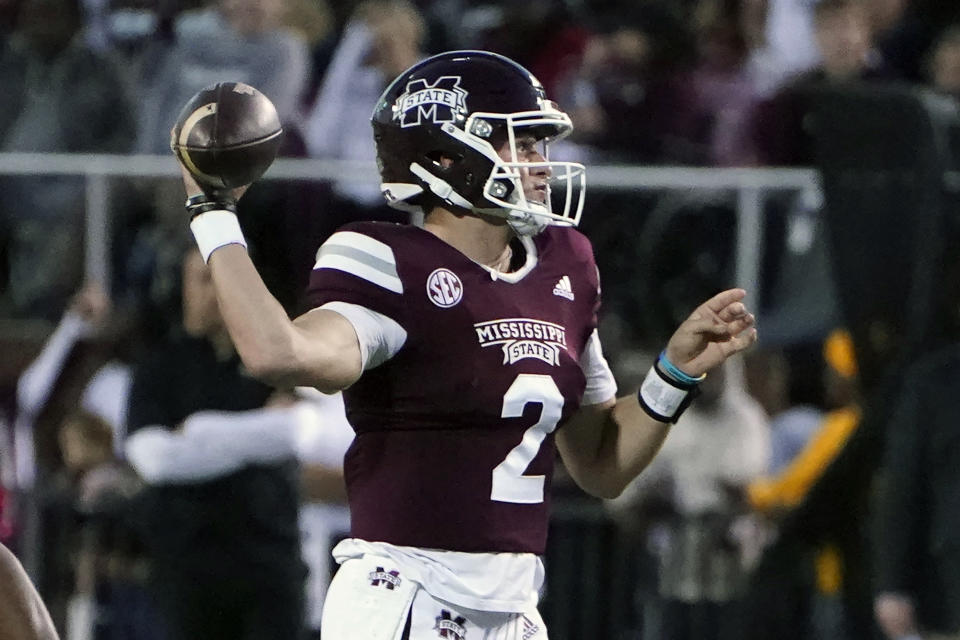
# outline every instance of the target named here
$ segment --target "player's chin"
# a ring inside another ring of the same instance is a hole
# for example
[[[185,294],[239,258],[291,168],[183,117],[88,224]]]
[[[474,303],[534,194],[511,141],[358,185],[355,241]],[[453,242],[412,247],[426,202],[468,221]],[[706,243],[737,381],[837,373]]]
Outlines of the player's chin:
[[[545,206],[547,201],[547,189],[544,187],[536,187],[529,190],[525,191],[525,197],[529,203]]]

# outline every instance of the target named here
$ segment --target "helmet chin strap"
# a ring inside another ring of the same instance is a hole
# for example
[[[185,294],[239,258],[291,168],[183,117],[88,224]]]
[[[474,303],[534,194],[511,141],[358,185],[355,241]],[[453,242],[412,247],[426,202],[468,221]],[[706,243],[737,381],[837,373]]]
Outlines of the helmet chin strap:
[[[470,211],[505,218],[508,224],[518,236],[534,236],[543,231],[549,224],[549,219],[545,216],[539,216],[534,212],[517,209],[484,209],[473,207],[470,202],[461,196],[449,183],[434,175],[418,163],[411,163],[410,170],[428,185],[429,189],[438,196],[457,206]],[[545,214],[548,207],[536,203],[528,203],[534,205],[543,206]]]
[[[542,216],[528,210],[505,208],[481,208],[473,207],[468,210],[478,215],[490,216],[504,220],[517,236],[524,237],[529,237],[537,235],[550,225],[550,219],[546,216]]]
[[[513,209],[515,210],[508,210],[506,219],[508,224],[518,236],[533,236],[538,234],[544,230],[548,225],[547,220],[531,212]]]
[[[475,208],[454,189],[450,184],[433,174],[417,163],[411,163],[410,170],[428,185],[429,189],[435,194],[453,204],[469,211],[505,218],[508,224],[518,236],[533,236],[543,231],[549,223],[547,218],[539,216],[532,212],[515,209],[502,209],[496,210]]]
[[[426,183],[430,191],[442,199],[450,202],[456,206],[464,208],[468,210],[472,209],[471,203],[460,195],[449,183],[433,174],[422,166],[417,163],[411,163],[409,168],[411,172]]]

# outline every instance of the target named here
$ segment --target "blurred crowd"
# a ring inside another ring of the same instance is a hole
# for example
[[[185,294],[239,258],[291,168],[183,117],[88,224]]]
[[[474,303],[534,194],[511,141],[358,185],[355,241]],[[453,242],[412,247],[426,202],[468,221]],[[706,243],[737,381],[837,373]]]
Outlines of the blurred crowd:
[[[948,96],[960,95],[960,36],[951,22],[958,10],[931,0],[640,0],[538,0],[524,3],[445,0],[393,2],[326,2],[319,0],[222,0],[201,5],[195,0],[8,0],[0,2],[0,76],[8,96],[0,110],[0,151],[167,154],[170,127],[181,106],[199,89],[228,77],[260,88],[276,105],[286,128],[285,155],[363,161],[374,160],[367,113],[389,78],[427,54],[450,48],[484,48],[506,54],[531,69],[558,103],[571,114],[577,128],[563,153],[591,162],[715,166],[806,166],[812,162],[811,133],[805,120],[811,86],[854,80],[925,85]],[[84,188],[80,177],[5,177],[0,202],[0,308],[5,316],[56,318],[81,280]],[[112,266],[118,294],[141,298],[160,255],[173,198],[154,186],[122,181],[115,190]],[[306,247],[272,268],[298,273],[315,240],[340,222],[362,216],[387,218],[375,185],[344,179],[310,194],[303,189],[263,197],[323,201],[325,217],[302,215],[284,225],[293,238],[307,237]]]
[[[286,128],[284,155],[373,162],[367,113],[389,79],[424,55],[451,48],[484,48],[506,54],[531,69],[558,103],[572,115],[576,128],[563,153],[589,162],[716,166],[808,166],[812,162],[811,133],[806,118],[811,86],[854,80],[924,84],[948,96],[960,95],[960,36],[950,22],[957,10],[928,0],[706,0],[619,2],[615,0],[538,0],[525,3],[433,1],[327,3],[319,0],[223,0],[202,5],[188,0],[5,0],[0,5],[0,75],[8,96],[0,110],[0,151],[167,154],[170,127],[181,106],[199,89],[228,77],[258,87],[275,103]],[[78,176],[4,177],[0,210],[0,308],[5,316],[56,319],[82,278],[84,185]],[[175,199],[156,186],[118,180],[114,196],[112,264],[116,292],[123,297],[142,298],[161,254]],[[284,263],[269,268],[298,275],[316,240],[339,222],[360,217],[387,217],[375,185],[344,179],[331,184],[263,194],[262,205],[297,199],[297,205],[322,201],[323,215],[299,215],[280,226],[289,233],[276,241],[304,238]]]
[[[266,637],[272,620],[247,620],[242,613],[256,607],[309,631],[319,628],[317,607],[330,574],[328,544],[347,529],[339,462],[350,435],[336,398],[254,386],[239,367],[184,221],[182,186],[172,181],[111,177],[108,286],[90,281],[84,266],[86,187],[82,176],[0,176],[0,343],[9,356],[0,368],[0,539],[22,555],[66,638]],[[930,0],[330,0],[0,0],[0,152],[169,154],[169,130],[181,106],[201,88],[222,80],[247,82],[271,97],[285,125],[283,156],[376,162],[368,115],[387,83],[414,62],[446,49],[487,49],[507,55],[530,69],[573,120],[576,131],[556,152],[585,163],[717,167],[815,166],[811,96],[816,88],[848,84],[919,87],[947,101],[960,101],[960,4]],[[923,475],[925,448],[912,434],[927,390],[918,372],[895,402],[899,440],[878,486],[893,497],[877,509],[901,537],[868,536],[861,522],[806,538],[790,525],[810,492],[859,429],[864,401],[854,346],[832,298],[819,201],[808,193],[772,197],[765,226],[759,348],[711,378],[648,472],[604,513],[618,527],[633,562],[620,638],[759,638],[910,638],[923,631],[960,634],[960,585],[956,573],[908,571],[933,545],[956,552],[960,540],[950,527],[960,509],[903,469]],[[665,334],[699,300],[732,282],[735,209],[728,194],[607,193],[591,190],[582,226],[593,241],[604,282],[604,338],[623,393],[635,389]],[[335,181],[272,181],[255,184],[240,204],[241,224],[266,283],[291,314],[299,313],[315,250],[340,224],[359,219],[408,221],[384,205],[377,186],[345,176]],[[948,452],[960,445],[947,416],[924,414],[924,423]],[[933,533],[913,532],[918,500],[940,516]],[[756,621],[773,617],[783,622],[773,631]],[[872,557],[866,540],[881,541]]]

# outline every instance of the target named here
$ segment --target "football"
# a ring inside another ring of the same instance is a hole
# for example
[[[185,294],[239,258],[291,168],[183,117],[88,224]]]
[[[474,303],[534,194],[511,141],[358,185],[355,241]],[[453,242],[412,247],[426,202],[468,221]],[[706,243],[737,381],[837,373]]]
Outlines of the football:
[[[246,84],[234,82],[221,82],[202,90],[192,97],[182,109],[171,133],[171,148],[200,185],[217,189],[230,189],[252,183],[264,173],[276,157],[281,141],[283,130],[276,109],[271,101],[258,90]]]

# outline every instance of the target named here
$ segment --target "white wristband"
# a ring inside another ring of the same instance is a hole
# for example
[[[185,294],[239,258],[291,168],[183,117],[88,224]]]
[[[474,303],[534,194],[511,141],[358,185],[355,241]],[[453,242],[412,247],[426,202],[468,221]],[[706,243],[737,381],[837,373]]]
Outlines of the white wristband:
[[[205,262],[208,262],[210,256],[216,249],[231,244],[240,244],[246,249],[247,245],[235,213],[225,210],[212,210],[197,215],[190,223],[190,227]]]
[[[640,388],[638,398],[642,407],[655,419],[666,422],[675,422],[684,407],[684,403],[694,388],[682,388],[666,380],[664,376],[653,366],[649,371]]]

